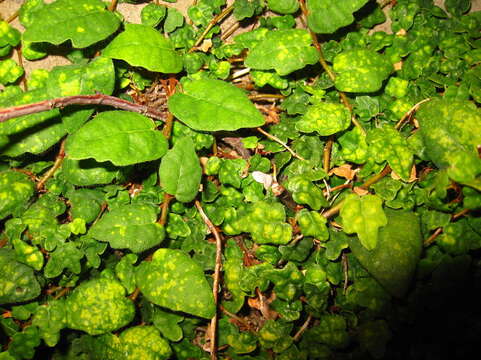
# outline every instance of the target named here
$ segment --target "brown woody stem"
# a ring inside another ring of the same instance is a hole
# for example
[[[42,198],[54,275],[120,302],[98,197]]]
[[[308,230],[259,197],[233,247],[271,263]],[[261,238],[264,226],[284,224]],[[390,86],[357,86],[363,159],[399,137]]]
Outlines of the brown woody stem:
[[[29,104],[0,109],[0,123],[16,117],[33,114],[58,108],[63,108],[72,105],[104,105],[128,111],[139,113],[154,119],[165,121],[165,114],[151,107],[137,104],[112,96],[101,94],[94,95],[77,95],[47,100]]]
[[[58,169],[61,165],[65,157],[65,140],[62,140],[58,154],[55,160],[54,164],[44,175],[39,181],[36,186],[37,191],[38,191],[42,190],[45,184],[53,175]]]

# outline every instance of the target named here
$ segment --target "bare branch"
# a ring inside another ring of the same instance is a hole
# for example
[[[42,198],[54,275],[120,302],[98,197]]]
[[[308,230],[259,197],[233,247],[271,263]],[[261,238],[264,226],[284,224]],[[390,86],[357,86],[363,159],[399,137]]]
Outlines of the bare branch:
[[[165,113],[157,110],[154,108],[137,104],[112,96],[101,94],[96,94],[94,95],[77,95],[41,101],[34,103],[10,107],[4,109],[0,109],[0,122],[3,122],[13,118],[51,110],[57,108],[63,108],[72,105],[104,105],[128,111],[139,113],[154,119],[165,121]]]

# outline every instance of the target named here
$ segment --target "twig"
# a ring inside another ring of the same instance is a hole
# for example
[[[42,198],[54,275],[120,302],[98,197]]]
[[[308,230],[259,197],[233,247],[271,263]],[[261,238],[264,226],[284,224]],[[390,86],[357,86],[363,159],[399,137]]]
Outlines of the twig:
[[[257,128],[258,131],[272,140],[278,143],[284,147],[296,158],[300,160],[305,161],[305,159],[296,153],[285,143],[274,135],[268,133],[261,128]]]
[[[37,191],[38,191],[42,190],[45,184],[53,175],[56,171],[61,165],[65,157],[65,139],[60,143],[60,148],[53,165],[43,176],[39,181],[36,186]]]
[[[319,62],[329,77],[334,83],[336,76],[330,67],[327,63],[323,54],[322,48],[317,38],[317,36],[311,29],[307,27],[307,29],[312,39],[313,43],[319,54]],[[365,136],[366,132],[362,125],[358,122],[353,113],[353,108],[344,92],[338,91],[341,100],[345,106],[351,114],[351,121],[355,126],[359,128],[362,134]],[[305,23],[307,23],[308,11],[304,0],[299,0],[300,5],[302,13],[306,20]]]
[[[334,141],[333,136],[330,136],[324,148],[323,157],[323,168],[326,173],[328,173],[330,168],[330,162],[331,152],[333,144]]]
[[[455,220],[465,215],[470,212],[470,209],[464,209],[460,211],[459,212],[452,215],[451,220]]]
[[[170,138],[173,125],[173,122],[174,118],[173,114],[169,111],[165,120],[165,125],[162,131],[162,134],[168,139]]]
[[[135,288],[134,292],[129,296],[128,296],[130,300],[135,301],[140,293],[140,288],[136,287],[138,288]]]
[[[342,261],[341,259],[344,276],[343,293],[345,296],[348,285],[349,277],[349,266],[348,259],[345,252],[342,252]]]
[[[217,23],[221,21],[226,17],[233,11],[234,7],[235,6],[231,5],[229,6],[228,6],[219,14],[210,21],[206,28],[199,37],[196,41],[193,46],[188,52],[190,53],[194,51],[202,42],[208,33]]]
[[[437,228],[433,234],[427,239],[424,241],[423,245],[426,247],[432,244],[439,235],[443,232],[443,228],[441,227],[439,228]]]
[[[204,211],[199,201],[195,200],[195,205],[198,211],[204,222],[214,236],[216,241],[216,252],[215,265],[213,287],[213,293],[216,310],[214,317],[211,320],[211,360],[217,360],[217,327],[218,315],[219,299],[220,275],[222,264],[222,240],[220,235],[216,228],[207,216]]]
[[[5,22],[9,23],[13,22],[18,16],[19,14],[19,10],[17,10],[5,20],[7,21]]]
[[[335,215],[339,212],[342,207],[344,203],[344,200],[341,200],[340,202],[326,211],[321,214],[327,219]]]
[[[309,314],[306,320],[301,327],[296,333],[293,337],[293,341],[296,342],[298,341],[303,333],[308,327],[312,319],[312,315],[310,314]]]
[[[104,105],[128,111],[135,112],[159,120],[165,121],[165,113],[159,111],[154,108],[137,104],[112,96],[101,94],[97,94],[93,95],[77,95],[41,101],[39,102],[6,108],[4,109],[0,109],[0,123],[16,117],[47,111],[57,108],[63,108],[70,105]]]
[[[234,22],[230,27],[226,29],[224,34],[221,35],[221,39],[224,43],[240,26],[240,23],[238,22]]]
[[[253,94],[255,95],[250,95],[248,96],[250,100],[254,101],[258,100],[271,99],[284,99],[285,97],[284,95],[280,94]]]
[[[158,220],[159,225],[163,226],[167,223],[167,219],[169,206],[170,203],[173,198],[173,196],[167,193],[164,193],[164,197],[163,201],[161,205],[161,215],[159,221]]]
[[[232,313],[227,310],[221,305],[220,306],[220,310],[229,317],[235,320],[243,325],[251,332],[255,332],[255,331],[249,323],[244,319]]]
[[[115,11],[117,6],[118,0],[111,0],[111,1],[108,7],[108,10],[112,12]]]
[[[443,232],[443,228],[439,226],[429,238],[424,241],[423,245],[426,247],[432,244],[439,235]],[[450,221],[453,221],[465,215],[470,212],[470,209],[464,209],[460,211],[459,212],[452,215]]]
[[[70,290],[70,288],[68,287],[66,287],[62,289],[57,295],[52,298],[55,300],[57,300],[67,294]]]
[[[388,165],[386,165],[382,171],[378,174],[372,177],[365,182],[360,186],[361,188],[366,189],[380,180],[391,172],[391,167]]]
[[[19,66],[23,68],[24,66],[23,64],[22,49],[20,44],[19,46],[17,46],[16,50],[18,61]],[[28,91],[27,85],[25,71],[21,77],[20,82],[20,83],[24,92]]]
[[[431,100],[431,98],[426,98],[417,103],[413,106],[412,106],[410,110],[406,112],[402,118],[396,123],[395,128],[397,130],[399,130],[404,124],[407,119],[418,109],[420,105]]]

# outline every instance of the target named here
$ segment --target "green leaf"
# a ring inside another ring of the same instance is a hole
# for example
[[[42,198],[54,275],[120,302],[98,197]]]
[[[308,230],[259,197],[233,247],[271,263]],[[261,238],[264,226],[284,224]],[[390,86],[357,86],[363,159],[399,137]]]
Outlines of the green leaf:
[[[169,110],[178,118],[187,125],[196,130],[212,131],[223,130],[236,130],[242,128],[247,128],[260,126],[264,124],[264,119],[260,112],[258,111],[242,90],[231,84],[218,80],[195,80],[184,84],[182,93],[178,92],[171,96],[168,101]]]
[[[335,57],[333,61],[333,69],[336,73],[335,85],[338,90],[348,92],[374,92],[380,89],[384,80],[387,78],[393,69],[391,64],[383,55],[371,50],[359,49],[342,52]]]
[[[13,250],[5,248],[0,248],[0,267],[2,270],[2,275],[0,278],[0,304],[15,303],[30,300],[36,298],[40,293],[40,286],[36,278],[32,268],[20,263],[15,260],[15,253]]]
[[[448,99],[435,99],[422,105],[416,114],[420,124],[420,131],[427,155],[439,169],[447,168],[449,177],[455,181],[465,183],[472,181],[481,173],[481,160],[478,155],[478,147],[481,142],[481,134],[478,129],[481,121],[481,112],[472,102]]]
[[[317,33],[328,34],[334,33],[337,29],[351,24],[354,20],[353,13],[361,8],[369,0],[345,0],[341,1],[337,0],[307,0],[308,18],[308,25],[311,30]]]
[[[134,264],[137,262],[138,256],[134,254],[126,254],[115,266],[115,273],[118,278],[126,289],[129,294],[133,292],[136,288],[135,277],[135,268]]]
[[[315,64],[319,59],[319,55],[316,49],[312,46],[312,40],[308,32],[302,29],[290,29],[286,30],[269,31],[264,38],[251,49],[245,61],[245,65],[256,70],[265,70],[274,69],[278,74],[282,76],[303,68],[307,65]]]
[[[393,128],[386,126],[382,128],[376,128],[370,131],[367,136],[367,142],[369,145],[369,152],[376,162],[381,163],[386,160],[393,170],[405,181],[409,180],[413,161],[413,154],[405,138],[397,131]]]
[[[184,21],[184,17],[183,16],[177,9],[173,8],[168,8],[167,11],[167,16],[164,23],[164,30],[166,33],[170,33],[174,31],[177,28],[183,25]]]
[[[0,220],[10,215],[15,214],[20,211],[23,210],[31,196],[33,195],[35,186],[28,176],[20,172],[12,171],[4,171],[0,173]]]
[[[296,12],[299,8],[299,2],[296,0],[268,0],[267,3],[269,9],[275,12],[282,14],[291,14]]]
[[[398,297],[402,297],[408,289],[422,250],[422,240],[418,216],[412,212],[386,209],[387,221],[387,225],[379,230],[379,238],[375,250],[367,251],[364,245],[353,238],[350,242],[350,247],[353,253],[363,266],[390,294]]]
[[[11,354],[17,359],[32,359],[35,353],[35,348],[40,345],[40,338],[38,330],[35,326],[26,326],[21,332],[17,332],[12,336],[12,340],[9,344],[8,351]]]
[[[163,20],[166,14],[166,7],[154,3],[150,3],[144,7],[141,11],[141,18],[142,24],[153,27],[155,27],[159,24],[161,20]]]
[[[340,154],[344,160],[352,162],[359,164],[365,163],[368,159],[369,151],[368,146],[366,142],[366,135],[363,134],[358,126],[353,129],[345,132],[338,138],[338,142],[341,146]]]
[[[346,129],[349,127],[351,119],[351,115],[348,109],[343,105],[335,103],[330,103],[323,102],[309,106],[307,112],[296,123],[296,129],[302,132],[306,132],[307,133],[315,131],[322,136],[326,136],[331,135]]]
[[[325,241],[329,238],[329,234],[326,225],[326,218],[321,215],[317,212],[313,211],[308,211],[307,209],[303,209],[297,213],[296,216],[297,221],[303,235],[306,236],[312,236],[319,240]]]
[[[341,209],[340,214],[342,221],[343,229],[347,234],[357,233],[361,244],[368,250],[372,250],[377,247],[378,239],[378,233],[379,227],[385,226],[388,220],[382,208],[382,200],[375,195],[368,195],[361,197],[354,194],[349,194],[345,199],[344,203]]]
[[[358,337],[361,347],[369,352],[374,359],[382,359],[385,355],[387,343],[391,340],[392,336],[391,331],[388,324],[385,320],[382,319],[378,320],[372,320],[365,323],[360,326],[359,329]]]
[[[313,210],[318,210],[322,207],[328,206],[328,203],[323,194],[322,190],[312,182],[305,177],[301,175],[295,175],[291,176],[285,185],[288,191],[292,193],[293,200],[300,204],[306,204],[310,206]]]
[[[333,348],[345,348],[349,343],[349,339],[350,337],[347,328],[346,319],[340,315],[332,314],[320,316],[319,324],[308,330],[308,336],[317,338],[317,341],[327,345]]]
[[[94,94],[98,92],[109,95],[113,92],[115,85],[115,70],[112,60],[106,57],[98,57],[89,63],[84,65],[71,65],[54,67],[49,73],[47,84],[47,90],[49,98],[54,98],[68,96],[83,94]]]
[[[233,239],[229,239],[227,242],[224,253],[226,258],[223,264],[225,284],[233,298],[228,301],[223,301],[223,305],[229,312],[236,313],[240,310],[244,303],[245,293],[240,286],[240,280],[243,274],[243,253]]]
[[[155,304],[165,307],[171,310],[183,312],[205,318],[211,318],[215,312],[215,306],[211,288],[204,276],[202,269],[190,257],[180,250],[164,249],[159,249],[154,254],[151,262],[144,262],[138,267],[137,274],[137,283],[142,293],[147,299]]]
[[[125,24],[125,31],[121,33],[103,50],[102,54],[108,57],[123,60],[133,66],[140,66],[154,72],[171,73],[177,73],[181,71],[183,64],[182,57],[176,53],[174,48],[170,40],[166,38],[159,32],[150,26],[137,24]]]
[[[24,74],[24,69],[20,66],[12,59],[0,60],[0,84],[4,85],[15,82],[18,79]]]
[[[120,24],[120,20],[114,13],[107,10],[105,4],[99,0],[58,0],[50,4],[47,4],[31,14],[31,19],[23,35],[25,40],[31,42],[47,42],[58,45],[68,40],[72,40],[72,45],[77,48],[84,48],[97,42],[104,39],[116,31]]]
[[[129,359],[164,360],[170,358],[172,351],[168,342],[160,336],[159,330],[152,326],[135,326],[123,331],[119,337],[123,349],[122,353],[127,354]]]
[[[40,335],[48,346],[53,347],[58,343],[60,336],[60,331],[67,326],[66,321],[67,317],[66,313],[65,302],[61,301],[52,301],[47,304],[39,306],[36,310],[32,321],[32,325],[37,326],[39,330]]]
[[[44,258],[42,254],[39,249],[35,246],[30,246],[25,242],[19,239],[14,239],[11,241],[14,246],[15,252],[15,257],[17,261],[22,263],[31,267],[37,271],[40,271],[43,266],[44,262]]]
[[[119,282],[109,279],[101,278],[83,282],[78,286],[66,300],[65,304],[66,308],[67,324],[68,328],[84,331],[91,335],[97,335],[102,334],[116,330],[128,324],[133,320],[135,313],[135,307],[132,301],[125,297],[125,289]]]
[[[134,252],[139,253],[159,244],[164,239],[165,233],[163,226],[156,223],[158,210],[156,207],[144,204],[133,204],[120,206],[103,215],[101,219],[91,228],[88,235],[100,241],[109,242],[110,246],[115,249],[122,249],[127,248]]]
[[[18,45],[20,41],[21,37],[21,35],[19,31],[8,24],[6,21],[0,20],[0,48],[4,47],[8,45],[12,47],[14,47]]]
[[[177,200],[183,202],[190,202],[195,198],[198,192],[201,178],[202,172],[198,157],[197,157],[192,139],[189,137],[183,137],[175,143],[174,147],[163,157],[159,170],[160,183],[163,189],[169,194],[174,195]]]
[[[181,340],[183,336],[183,332],[181,328],[178,323],[185,319],[184,317],[175,313],[169,312],[163,310],[159,307],[155,306],[152,316],[152,321],[155,327],[161,332],[163,336],[172,341],[176,342]]]
[[[156,130],[154,122],[148,118],[139,114],[122,111],[108,111],[100,113],[75,133],[70,136],[67,140],[65,150],[70,159],[77,160],[92,158],[100,162],[107,161],[111,161],[114,165],[121,166],[129,165],[147,161],[155,160],[163,156],[167,150],[167,141],[160,132]]]
[[[54,252],[50,253],[50,257],[48,262],[45,268],[44,273],[45,277],[49,278],[53,278],[59,276],[66,268],[70,271],[75,274],[79,274],[81,269],[80,260],[84,257],[84,253],[77,248],[76,244],[72,242],[69,242],[64,244],[58,245]]]
[[[67,181],[75,185],[82,186],[86,186],[98,184],[109,184],[117,175],[119,170],[109,162],[99,163],[92,159],[80,160],[73,160],[67,157],[62,164],[62,173]]]

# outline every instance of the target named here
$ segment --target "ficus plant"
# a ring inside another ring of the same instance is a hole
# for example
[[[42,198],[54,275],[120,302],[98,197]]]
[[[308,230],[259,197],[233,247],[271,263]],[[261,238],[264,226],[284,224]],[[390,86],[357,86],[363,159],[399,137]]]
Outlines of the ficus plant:
[[[441,8],[429,0],[400,0],[380,3],[370,0],[197,0],[188,8],[186,17],[169,4],[153,1],[142,4],[139,24],[127,23],[116,10],[117,1],[85,0],[25,0],[18,13],[22,32],[0,20],[0,240],[0,359],[97,359],[101,360],[220,359],[349,359],[464,358],[477,344],[480,325],[479,300],[474,294],[480,288],[481,210],[481,12],[470,12],[470,0],[446,0]],[[20,59],[36,60],[57,54],[65,56],[72,64],[25,73]],[[389,18],[391,32],[375,30]]]

